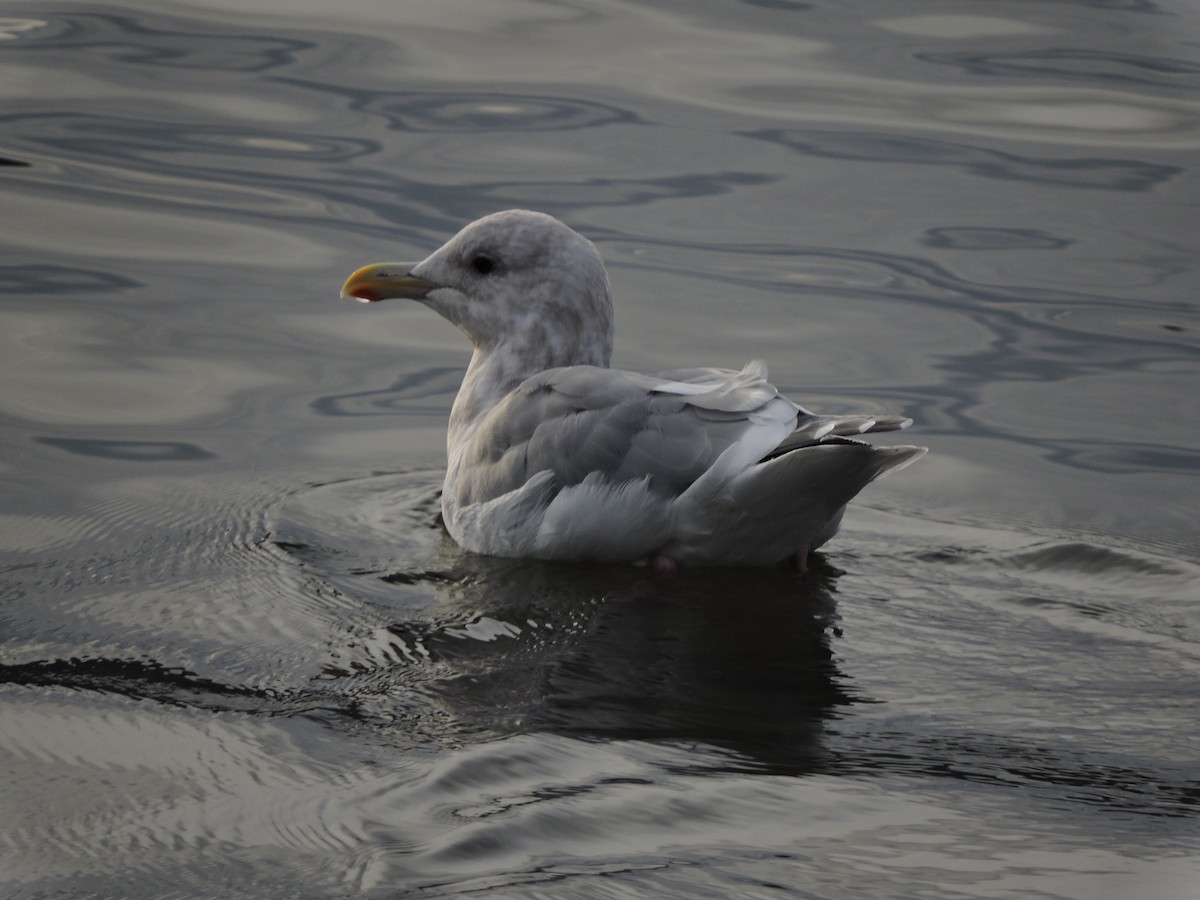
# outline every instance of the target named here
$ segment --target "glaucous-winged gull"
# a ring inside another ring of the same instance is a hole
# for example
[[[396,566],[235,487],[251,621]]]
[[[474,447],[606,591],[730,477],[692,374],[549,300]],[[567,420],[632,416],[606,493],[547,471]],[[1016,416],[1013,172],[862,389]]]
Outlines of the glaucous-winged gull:
[[[609,368],[613,337],[613,314],[608,278],[599,253],[590,241],[547,214],[511,209],[474,221],[422,262],[370,264],[351,274],[341,294],[367,302],[399,297],[420,301],[459,327],[473,341],[474,352],[450,414],[442,508],[446,529],[464,549],[483,554],[561,560],[647,561],[660,572],[681,565],[763,565],[788,561],[803,570],[808,553],[835,534],[847,502],[875,477],[914,461],[926,448],[910,446],[874,447],[849,436],[905,428],[912,420],[896,417],[815,415],[780,395],[757,360],[738,371],[702,368],[643,374]]]

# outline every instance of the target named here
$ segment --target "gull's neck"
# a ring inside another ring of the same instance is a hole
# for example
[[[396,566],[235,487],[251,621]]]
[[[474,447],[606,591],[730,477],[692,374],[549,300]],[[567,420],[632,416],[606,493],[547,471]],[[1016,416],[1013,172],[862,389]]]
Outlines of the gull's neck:
[[[452,409],[448,432],[448,450],[452,460],[474,431],[484,416],[526,379],[548,369],[577,365],[608,367],[611,355],[612,339],[611,316],[605,322],[593,322],[586,335],[577,321],[567,328],[560,322],[550,329],[544,322],[532,321],[523,323],[495,346],[477,344]]]

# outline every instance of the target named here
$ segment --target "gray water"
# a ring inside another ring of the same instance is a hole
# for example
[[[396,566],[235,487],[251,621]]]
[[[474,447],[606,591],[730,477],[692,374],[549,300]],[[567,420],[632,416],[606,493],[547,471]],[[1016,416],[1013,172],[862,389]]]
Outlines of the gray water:
[[[4,896],[1003,897],[1200,897],[1200,553],[1198,549],[1200,16],[1186,0],[977,3],[599,2],[199,3],[12,4],[0,26],[0,293],[0,889]],[[469,350],[453,328],[415,303],[361,307],[335,299],[344,276],[364,262],[423,257],[471,218],[514,205],[550,211],[593,239],[608,261],[617,299],[617,365],[642,370],[765,359],[783,390],[817,411],[906,413],[930,455],[861,495],[820,564],[802,579],[778,571],[691,572],[657,579],[634,567],[559,566],[470,558],[436,525],[446,416]]]

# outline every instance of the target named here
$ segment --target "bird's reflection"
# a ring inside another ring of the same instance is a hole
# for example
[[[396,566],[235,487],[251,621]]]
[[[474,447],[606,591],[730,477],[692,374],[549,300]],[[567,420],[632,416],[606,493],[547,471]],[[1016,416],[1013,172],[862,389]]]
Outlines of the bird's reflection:
[[[835,666],[830,641],[837,628],[834,568],[819,565],[802,578],[783,570],[689,570],[661,578],[634,567],[558,565],[470,557],[447,548],[441,561],[452,564],[429,581],[438,601],[413,619],[393,622],[338,652],[340,660],[325,673],[348,690],[375,695],[375,709],[384,694],[409,704],[415,691],[429,702],[425,723],[414,723],[410,705],[405,724],[476,739],[525,732],[555,732],[590,739],[643,739],[700,742],[729,749],[731,764],[804,772],[819,764],[822,726],[837,707],[852,701]],[[383,578],[409,585],[415,576],[390,573]]]

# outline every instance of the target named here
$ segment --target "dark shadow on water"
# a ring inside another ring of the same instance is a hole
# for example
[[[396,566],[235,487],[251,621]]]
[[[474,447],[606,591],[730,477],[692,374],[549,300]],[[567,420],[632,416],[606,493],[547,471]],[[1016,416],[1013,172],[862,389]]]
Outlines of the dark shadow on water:
[[[723,747],[752,768],[800,774],[820,765],[823,722],[854,699],[836,668],[830,640],[837,627],[834,570],[813,571],[801,579],[786,571],[688,571],[663,579],[629,567],[590,567],[468,560],[469,569],[438,588],[441,601],[435,620],[397,622],[385,628],[398,664],[416,660],[425,674],[423,689],[452,722],[451,731],[464,737],[547,731],[588,739],[690,741]],[[351,683],[394,679],[396,670],[365,668],[378,655],[365,655],[325,674]]]
[[[817,563],[803,578],[783,569],[693,569],[662,577],[632,565],[559,564],[478,557],[458,550],[437,523],[440,472],[409,472],[312,486],[288,498],[271,518],[273,547],[284,564],[308,573],[312,591],[350,606],[316,683],[354,702],[363,722],[401,741],[469,742],[522,733],[552,732],[593,740],[661,740],[722,746],[747,765],[779,771],[811,771],[820,758],[823,723],[855,698],[837,668],[831,643],[839,628],[835,598],[838,569]]]
[[[72,689],[125,696],[140,700],[152,700],[173,706],[198,708],[255,710],[272,698],[271,692],[232,685],[228,685],[201,677],[177,667],[166,667],[153,660],[77,658],[38,660],[26,663],[0,665],[0,684],[40,687],[68,687]]]
[[[837,571],[822,565],[801,579],[782,571],[695,571],[662,579],[625,567],[551,565],[470,558],[458,554],[449,567],[388,573],[360,572],[365,581],[436,593],[438,602],[421,613],[368,630],[347,621],[348,634],[306,685],[274,689],[224,683],[151,660],[59,659],[0,666],[0,685],[93,692],[178,707],[258,716],[310,718],[348,736],[361,732],[403,747],[424,744],[455,747],[521,734],[559,734],[587,741],[660,741],[697,747],[695,773],[817,774],[971,784],[1028,792],[1046,802],[1063,802],[1140,815],[1192,818],[1200,814],[1200,782],[1179,772],[1154,771],[984,734],[875,731],[841,734],[836,722],[863,701],[837,663],[831,644],[840,634],[835,603]],[[312,562],[313,547],[287,544],[275,548]]]
[[[1019,250],[1054,250],[1063,249],[1076,242],[1071,239],[1059,237],[1039,229],[1016,229],[969,227],[939,227],[926,230],[920,242],[926,246],[937,249],[993,251]]]
[[[837,662],[833,643],[841,636],[836,601],[838,570],[820,563],[802,579],[782,570],[695,570],[661,578],[629,566],[556,565],[469,557],[444,543],[418,566],[382,571],[333,548],[279,540],[270,548],[308,571],[327,569],[331,579],[313,578],[313,590],[336,595],[349,611],[332,641],[328,661],[301,684],[264,687],[225,683],[152,660],[71,658],[0,665],[0,684],[92,692],[171,706],[257,716],[310,718],[344,735],[365,734],[402,747],[421,745],[456,747],[522,734],[560,734],[586,741],[651,741],[696,747],[696,773],[750,772],[795,776],[813,774],[968,783],[1029,792],[1048,802],[1064,802],[1141,815],[1190,818],[1200,814],[1200,783],[1181,772],[1157,771],[985,734],[845,729],[836,723],[864,701]],[[364,587],[361,603],[346,589],[357,580]],[[379,602],[388,592],[397,596],[395,605]]]
[[[270,549],[307,569],[342,567],[330,581],[313,577],[313,589],[342,603],[325,664],[270,687],[225,682],[155,660],[100,658],[47,659],[0,666],[0,683],[103,694],[179,707],[262,716],[306,716],[346,734],[368,733],[400,746],[458,746],[522,734],[560,734],[588,741],[661,741],[708,746],[706,770],[718,747],[721,770],[806,774],[826,766],[822,741],[826,720],[856,699],[838,670],[830,643],[839,628],[834,596],[837,571],[818,562],[803,578],[786,571],[689,571],[662,578],[631,566],[580,566],[472,558],[451,548],[416,566],[380,571],[327,547],[278,540]],[[363,584],[362,599],[347,595],[355,580]],[[390,593],[396,603],[377,602]]]
[[[802,578],[784,570],[689,570],[665,578],[631,565],[571,565],[477,557],[458,550],[438,524],[440,472],[408,472],[310,486],[287,498],[270,518],[270,550],[280,565],[305,574],[310,596],[335,601],[327,658],[304,689],[326,694],[325,709],[346,711],[349,719],[330,726],[371,731],[394,742],[459,745],[519,734],[551,732],[592,740],[666,740],[724,746],[747,765],[790,771],[810,770],[818,756],[822,724],[837,708],[853,701],[836,667],[830,641],[837,629],[835,569],[817,566]]]
[[[880,731],[859,738],[851,753],[839,753],[832,769],[842,774],[875,777],[906,775],[940,778],[999,788],[1017,788],[1050,801],[1077,803],[1113,811],[1166,818],[1194,818],[1200,815],[1200,781],[1185,772],[1153,772],[1130,765],[1086,759],[1071,750],[978,735],[920,735],[902,732]]]

